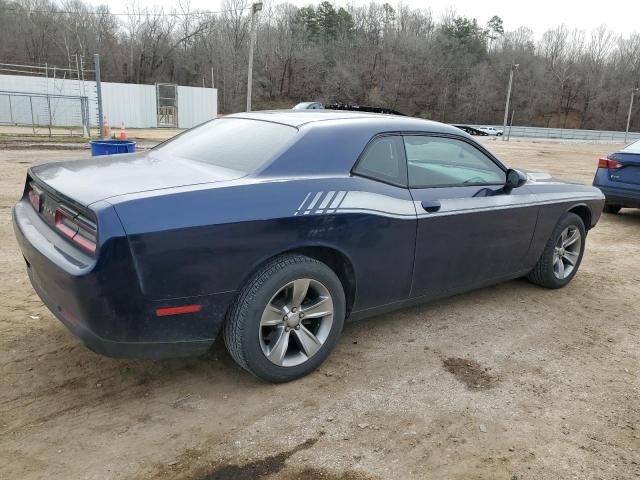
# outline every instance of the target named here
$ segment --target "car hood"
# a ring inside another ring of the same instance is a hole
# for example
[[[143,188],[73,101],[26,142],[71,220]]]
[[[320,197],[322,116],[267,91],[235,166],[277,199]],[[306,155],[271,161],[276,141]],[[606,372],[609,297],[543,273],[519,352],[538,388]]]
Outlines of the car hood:
[[[245,172],[223,168],[197,161],[171,156],[152,150],[141,153],[95,157],[85,160],[58,162],[37,166],[30,169],[31,176],[51,189],[83,205],[87,206],[98,201],[121,195],[168,188],[233,180],[245,176]]]

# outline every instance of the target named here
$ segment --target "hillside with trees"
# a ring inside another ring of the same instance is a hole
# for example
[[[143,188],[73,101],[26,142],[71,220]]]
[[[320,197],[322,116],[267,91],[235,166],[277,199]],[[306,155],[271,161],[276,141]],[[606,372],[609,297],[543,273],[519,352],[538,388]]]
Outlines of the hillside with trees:
[[[254,71],[254,109],[289,107],[300,101],[346,102],[387,107],[413,115],[446,122],[501,123],[510,64],[518,63],[511,106],[515,111],[514,124],[597,129],[624,130],[631,89],[640,83],[640,34],[618,35],[604,25],[590,32],[569,29],[562,25],[549,29],[538,40],[527,26],[505,25],[497,14],[485,25],[454,10],[436,19],[430,11],[377,2],[364,6],[341,6],[326,2],[302,8],[278,2],[266,2],[258,18]],[[173,82],[185,85],[210,86],[212,67],[222,113],[244,110],[250,15],[248,0],[229,0],[216,12],[193,11],[185,0],[174,11],[148,10],[123,3],[124,11],[112,12],[106,7],[94,7],[77,0],[54,2],[47,0],[0,0],[0,61],[69,65],[76,53],[90,60],[92,53],[101,53],[103,80],[140,83]],[[640,128],[640,108],[632,117],[632,128]]]

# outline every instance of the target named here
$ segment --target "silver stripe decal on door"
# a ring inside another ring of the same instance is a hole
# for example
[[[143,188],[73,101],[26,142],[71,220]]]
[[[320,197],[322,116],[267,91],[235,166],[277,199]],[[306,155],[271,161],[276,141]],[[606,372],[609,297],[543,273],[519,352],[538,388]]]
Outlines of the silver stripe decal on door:
[[[355,210],[367,210],[386,213],[391,215],[415,217],[416,210],[412,200],[406,200],[375,193],[360,191],[349,191],[338,210],[340,212],[347,212]]]
[[[296,212],[295,213],[296,216],[300,211],[311,195],[311,192],[308,192],[304,199],[299,206]]]
[[[332,200],[335,193],[335,191],[329,191],[321,203],[319,207],[319,209],[325,209],[330,202]]]
[[[310,204],[308,205],[306,214],[314,207],[324,192],[318,192]]]
[[[499,195],[484,197],[440,199],[442,205],[439,211],[431,213],[423,211],[420,201],[407,200],[375,193],[362,191],[329,191],[325,196],[323,192],[309,192],[294,215],[298,215],[304,210],[304,216],[312,213],[314,206],[320,202],[317,209],[314,213],[318,214],[349,213],[369,213],[394,218],[408,219],[432,217],[517,208],[583,200],[600,200],[604,198],[601,193],[573,192],[560,192],[533,194],[511,195]],[[304,206],[313,195],[313,199],[305,208]]]
[[[335,209],[339,207],[345,197],[347,193],[347,191],[339,191],[334,198],[335,199],[331,202],[330,209],[325,213],[335,213]]]
[[[441,207],[439,211],[431,213],[423,212],[420,202],[416,202],[416,210],[419,218],[480,212],[513,208],[519,208],[549,204],[558,203],[575,200],[588,200],[601,199],[602,197],[597,194],[585,194],[585,192],[556,192],[552,193],[513,195],[503,195],[487,197],[445,199],[441,200]]]

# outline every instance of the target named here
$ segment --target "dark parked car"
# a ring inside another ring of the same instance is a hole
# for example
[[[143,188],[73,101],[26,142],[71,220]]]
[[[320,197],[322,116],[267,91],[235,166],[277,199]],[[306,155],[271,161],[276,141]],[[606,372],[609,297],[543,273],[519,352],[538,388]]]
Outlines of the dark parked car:
[[[599,159],[598,166],[594,179],[593,184],[603,192],[606,198],[604,209],[605,213],[618,213],[622,207],[640,208],[640,139],[624,148],[603,158]]]
[[[340,103],[334,103],[323,106],[323,104],[319,102],[303,102],[294,106],[292,110],[306,110],[321,109],[341,111],[354,111],[370,113],[377,113],[395,115],[404,116],[406,115],[395,110],[384,107],[377,107]]]
[[[470,126],[464,125],[456,125],[458,124],[454,125],[453,126],[464,131],[470,135],[475,136],[489,136],[489,134],[488,133]]]
[[[48,308],[95,352],[117,357],[163,357],[206,352],[220,331],[233,358],[245,369],[263,379],[278,382],[297,378],[316,368],[335,346],[346,318],[357,319],[523,276],[548,288],[563,287],[575,276],[583,254],[587,231],[597,223],[605,199],[595,187],[560,183],[508,168],[467,134],[451,126],[406,117],[320,110],[259,112],[230,115],[201,125],[147,152],[41,165],[29,169],[23,196],[12,212],[15,230],[32,284]]]
[[[395,110],[388,108],[384,107],[368,106],[352,104],[337,103],[333,103],[325,106],[326,109],[340,111],[354,111],[370,113],[376,113],[392,115],[405,116],[405,114]]]

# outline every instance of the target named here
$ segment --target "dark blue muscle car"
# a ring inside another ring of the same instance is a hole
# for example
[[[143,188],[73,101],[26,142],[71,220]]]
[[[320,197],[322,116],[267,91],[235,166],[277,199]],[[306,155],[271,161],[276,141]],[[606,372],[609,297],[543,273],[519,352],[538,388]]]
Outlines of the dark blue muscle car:
[[[276,111],[238,114],[211,121],[143,153],[43,165],[29,169],[23,197],[12,212],[15,230],[33,287],[52,312],[90,348],[105,355],[121,357],[163,357],[206,352],[220,332],[237,364],[261,378],[275,382],[296,379],[317,367],[335,346],[346,318],[356,319],[523,276],[546,288],[564,287],[578,271],[588,230],[598,222],[605,198],[592,186],[566,184],[508,168],[460,129],[424,120],[375,114],[323,111]]]

